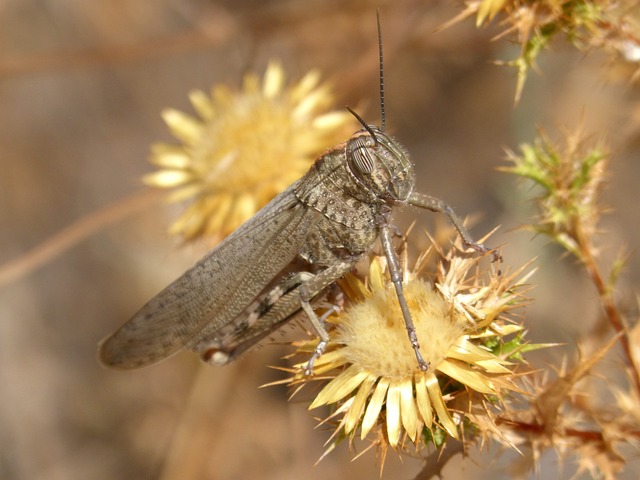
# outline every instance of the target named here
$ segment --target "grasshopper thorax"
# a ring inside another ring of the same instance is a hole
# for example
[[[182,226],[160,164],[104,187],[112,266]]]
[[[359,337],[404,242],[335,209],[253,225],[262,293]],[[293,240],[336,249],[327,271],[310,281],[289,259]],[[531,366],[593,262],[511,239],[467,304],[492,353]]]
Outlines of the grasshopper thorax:
[[[367,196],[380,200],[388,204],[404,203],[413,190],[415,182],[415,174],[407,152],[397,141],[376,127],[371,126],[357,132],[346,143],[346,152],[348,171],[355,179],[360,188],[364,187]]]

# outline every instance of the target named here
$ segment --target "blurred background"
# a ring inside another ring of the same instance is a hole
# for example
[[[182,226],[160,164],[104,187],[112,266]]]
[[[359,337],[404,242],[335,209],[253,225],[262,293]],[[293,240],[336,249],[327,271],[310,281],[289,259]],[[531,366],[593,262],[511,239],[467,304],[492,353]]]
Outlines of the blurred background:
[[[192,112],[186,94],[221,82],[239,86],[246,71],[262,74],[269,59],[280,58],[290,81],[296,81],[312,68],[319,68],[338,96],[335,107],[356,106],[369,123],[379,123],[376,8],[380,8],[385,52],[387,129],[409,148],[418,174],[417,189],[444,199],[460,213],[477,219],[472,231],[478,236],[501,224],[491,244],[504,244],[504,265],[517,267],[535,256],[540,260],[526,322],[532,342],[567,342],[567,350],[545,351],[540,366],[574,354],[576,341],[590,333],[598,315],[591,285],[571,259],[558,261],[560,250],[526,232],[512,230],[530,218],[529,192],[495,168],[505,165],[504,150],[532,141],[540,125],[553,137],[560,127],[574,128],[583,118],[587,131],[606,138],[613,155],[605,204],[612,207],[602,224],[604,261],[610,261],[624,244],[633,255],[640,236],[637,205],[638,91],[624,80],[616,81],[616,68],[597,52],[585,55],[559,42],[539,60],[540,72],[529,75],[520,104],[514,107],[515,71],[493,62],[517,57],[519,45],[492,40],[499,28],[476,29],[474,18],[444,30],[436,29],[462,11],[458,2],[438,1],[295,0],[241,1],[187,0],[130,0],[88,1],[0,0],[0,269],[5,265],[0,285],[0,479],[279,479],[378,478],[374,451],[354,461],[345,443],[316,466],[330,432],[314,428],[322,412],[308,412],[303,401],[288,402],[285,387],[257,388],[286,376],[266,365],[285,365],[286,348],[268,345],[225,368],[202,367],[194,354],[183,354],[139,372],[106,371],[96,361],[97,342],[130,317],[145,302],[208,250],[205,244],[182,246],[165,232],[180,208],[164,204],[162,195],[146,194],[139,178],[153,169],[147,161],[152,142],[174,141],[159,114],[167,106]],[[507,478],[504,455],[492,449],[470,453],[473,461],[452,461],[445,470],[447,477]],[[420,470],[421,460],[387,455],[384,478],[413,478]],[[62,233],[64,239],[82,239],[66,250],[52,250],[39,267],[29,271],[30,251]],[[404,228],[416,218],[420,227],[433,226],[434,215],[406,210],[398,213],[398,224]],[[622,291],[640,282],[637,255],[631,257],[621,282]],[[558,466],[552,457],[543,459],[543,474],[555,475]],[[21,258],[20,267],[7,273],[7,264]],[[64,230],[82,218],[79,228]]]

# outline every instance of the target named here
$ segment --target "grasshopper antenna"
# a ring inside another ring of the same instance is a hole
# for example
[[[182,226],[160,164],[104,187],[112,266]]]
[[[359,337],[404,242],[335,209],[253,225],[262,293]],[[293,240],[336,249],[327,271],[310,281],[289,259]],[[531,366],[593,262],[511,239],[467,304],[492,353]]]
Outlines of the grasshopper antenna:
[[[379,143],[374,131],[362,118],[360,115],[359,115],[352,109],[348,106],[346,106],[346,108],[358,121],[367,131],[371,136],[373,139],[376,145],[380,144]]]
[[[379,11],[376,9],[376,15],[378,36],[379,58],[379,88],[380,98],[381,120],[381,131],[385,131],[385,126],[386,120],[384,102],[384,83],[383,60],[383,45]],[[372,128],[353,110],[347,105],[347,109],[359,122],[364,127],[374,140],[376,146],[379,144],[378,140]]]
[[[380,98],[381,120],[381,126],[380,130],[383,131],[385,130],[385,123],[386,119],[385,115],[384,96],[384,83],[383,60],[383,45],[381,28],[379,11],[376,9],[376,15],[378,35],[379,59],[379,82]]]

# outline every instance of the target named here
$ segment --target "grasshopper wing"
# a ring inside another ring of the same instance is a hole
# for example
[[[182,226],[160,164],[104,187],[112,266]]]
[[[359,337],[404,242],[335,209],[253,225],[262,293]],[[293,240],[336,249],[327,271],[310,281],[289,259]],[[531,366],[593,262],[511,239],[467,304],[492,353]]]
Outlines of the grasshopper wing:
[[[99,356],[102,363],[112,368],[131,369],[153,364],[197,342],[204,329],[209,332],[222,328],[243,312],[274,277],[296,258],[318,214],[298,202],[293,193],[294,184],[275,198],[254,216],[241,226],[191,268],[146,304],[126,323],[110,336],[101,342]]]

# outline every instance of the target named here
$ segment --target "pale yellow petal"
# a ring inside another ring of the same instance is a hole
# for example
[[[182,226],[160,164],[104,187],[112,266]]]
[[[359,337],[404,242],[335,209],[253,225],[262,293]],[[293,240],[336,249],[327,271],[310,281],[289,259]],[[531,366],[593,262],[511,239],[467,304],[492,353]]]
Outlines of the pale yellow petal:
[[[458,301],[466,306],[470,306],[474,305],[479,301],[485,298],[491,291],[491,287],[485,286],[477,289],[470,293],[462,294],[464,293],[459,293],[455,296]]]
[[[396,447],[399,441],[401,432],[400,409],[401,382],[392,379],[388,390],[386,404],[386,414],[387,432],[389,443],[392,447]]]
[[[193,209],[188,207],[170,226],[169,231],[172,234],[179,234],[183,232],[187,229],[188,225],[193,222],[194,212],[193,214]]]
[[[370,291],[366,288],[365,284],[360,279],[355,276],[351,274],[347,274],[344,279],[340,286],[344,291],[345,295],[352,300],[354,304],[359,302],[367,298],[371,295]]]
[[[447,353],[447,357],[451,359],[457,359],[469,364],[474,364],[480,366],[489,372],[493,373],[506,374],[511,373],[510,369],[505,366],[511,363],[501,359],[491,352],[462,338],[457,344],[451,347]]]
[[[193,180],[193,176],[190,172],[183,170],[160,170],[158,171],[144,175],[142,179],[145,184],[152,186],[163,188],[175,187],[176,186],[183,185]]]
[[[338,429],[341,429],[344,425],[344,415],[351,407],[353,403],[354,397],[351,397],[343,402],[333,405],[337,408],[318,424],[320,425],[324,424],[334,419],[338,419],[339,423]]]
[[[215,119],[215,110],[212,103],[210,97],[200,90],[194,90],[189,93],[189,98],[194,108],[201,117],[205,120],[210,121]]]
[[[249,73],[244,76],[243,81],[243,93],[248,95],[260,93],[261,89],[260,84],[260,78],[254,73]]]
[[[451,346],[447,352],[446,356],[450,358],[460,359],[469,363],[473,363],[484,360],[490,360],[495,358],[494,354],[474,344],[463,338],[462,337],[455,345]]]
[[[522,331],[525,328],[521,325],[512,324],[500,325],[497,323],[491,326],[491,330],[497,333],[501,336],[505,336]]]
[[[270,99],[275,97],[281,93],[284,82],[284,72],[279,62],[273,61],[269,63],[264,76],[263,87],[263,94],[265,97]]]
[[[330,381],[319,393],[309,407],[309,409],[317,408],[322,405],[334,403],[346,397],[368,377],[369,373],[356,365],[352,365],[335,378]]]
[[[498,323],[494,323],[488,327],[490,328],[483,330],[478,333],[470,334],[468,338],[478,339],[499,336],[503,337],[515,333],[520,332],[525,329],[522,325],[510,324],[502,325]]]
[[[465,364],[458,361],[445,359],[438,365],[437,370],[470,388],[481,393],[488,394],[495,394],[496,392],[491,379],[485,375],[471,368]]]
[[[505,362],[499,359],[495,359],[493,360],[479,361],[474,364],[482,368],[489,373],[496,374],[509,374],[513,371],[506,366],[505,367]]]
[[[222,229],[222,226],[228,221],[228,217],[233,207],[233,196],[228,194],[219,194],[207,199],[206,209],[209,213],[206,220],[206,227],[209,232],[216,232]]]
[[[364,410],[366,403],[374,384],[375,384],[376,378],[370,375],[361,384],[351,406],[345,416],[344,421],[344,430],[346,434],[351,433],[356,428]]]
[[[162,113],[162,117],[169,127],[172,133],[179,139],[188,145],[195,145],[200,138],[203,132],[203,124],[196,119],[180,111],[173,109],[165,109]]]
[[[257,212],[256,203],[256,199],[249,193],[246,193],[236,196],[234,204],[227,220],[228,224],[235,228],[243,223],[253,216]]]
[[[425,374],[421,372],[422,373],[417,374],[415,379],[416,399],[417,406],[425,425],[430,429],[433,422],[433,413],[426,386],[426,378]]]
[[[218,85],[213,87],[211,93],[214,103],[219,108],[227,108],[231,107],[236,100],[236,98],[228,86],[224,85]],[[248,80],[247,77],[250,77],[254,79],[254,83],[257,84],[257,78],[253,75],[245,76],[244,83],[245,90],[247,87]]]
[[[407,432],[412,441],[415,441],[421,427],[421,423],[418,418],[418,412],[417,410],[413,392],[413,377],[408,376],[401,380],[400,389],[400,394],[401,414],[402,424]]]
[[[171,203],[174,202],[180,202],[190,198],[195,197],[201,192],[202,186],[199,184],[191,184],[177,189],[171,192],[167,196],[167,201]]]
[[[160,144],[156,144],[152,146],[152,153],[150,158],[150,162],[160,167],[172,169],[184,169],[190,166],[191,162],[191,156],[181,147],[172,145]]]
[[[312,122],[313,128],[317,129],[328,130],[332,130],[349,124],[350,123],[354,123],[354,131],[355,129],[355,123],[351,121],[351,115],[338,111],[333,111],[328,113],[320,115],[314,118]]]
[[[342,349],[338,349],[333,351],[324,353],[315,361],[314,366],[314,373],[317,375],[341,366],[345,363],[345,358]],[[307,366],[307,362],[303,363],[304,364],[299,364],[298,367],[303,368]]]
[[[372,291],[382,290],[385,288],[384,283],[384,266],[382,265],[382,261],[379,257],[375,257],[370,266],[369,275],[369,281]]]
[[[376,386],[373,394],[369,402],[362,422],[361,431],[361,439],[365,438],[376,423],[388,391],[389,383],[389,379],[384,377],[379,380]]]
[[[440,424],[449,434],[451,436],[457,439],[459,438],[456,426],[447,408],[443,398],[437,378],[434,376],[428,376],[426,382],[427,389],[430,399],[438,418]]]
[[[323,105],[328,99],[326,89],[318,89],[308,95],[295,106],[292,112],[292,116],[297,119],[306,118],[313,114],[313,112]]]
[[[305,75],[291,90],[290,97],[293,102],[297,102],[303,98],[317,86],[319,82],[320,77],[320,73],[316,70],[312,70]]]

